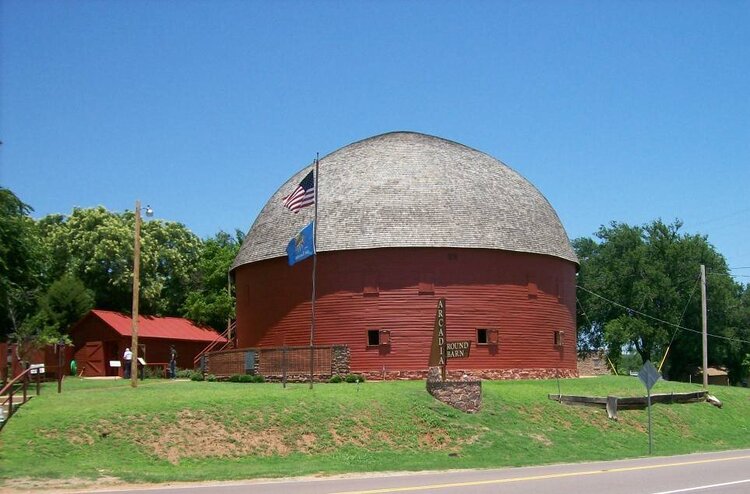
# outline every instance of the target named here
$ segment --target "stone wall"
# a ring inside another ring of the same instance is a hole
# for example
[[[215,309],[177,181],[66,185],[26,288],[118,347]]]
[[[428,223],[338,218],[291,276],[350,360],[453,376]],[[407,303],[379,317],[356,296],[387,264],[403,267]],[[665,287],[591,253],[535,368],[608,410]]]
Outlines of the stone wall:
[[[579,375],[584,376],[606,375],[611,374],[611,370],[608,364],[606,354],[603,352],[592,352],[587,354],[583,357],[579,357],[577,365]]]
[[[350,350],[348,346],[332,346],[332,375],[339,375],[344,376],[350,372]]]
[[[438,400],[462,411],[469,413],[474,413],[479,411],[481,407],[481,381],[468,379],[456,381],[441,381],[439,368],[435,374],[431,368],[426,383],[426,389],[432,396]]]
[[[448,370],[446,374],[446,379],[455,381],[468,379],[475,380],[503,380],[536,379],[573,378],[578,377],[578,372],[575,370],[561,369],[520,369]],[[389,371],[381,372],[377,371],[365,372],[360,372],[369,380],[420,380],[428,378],[428,372],[426,371]]]

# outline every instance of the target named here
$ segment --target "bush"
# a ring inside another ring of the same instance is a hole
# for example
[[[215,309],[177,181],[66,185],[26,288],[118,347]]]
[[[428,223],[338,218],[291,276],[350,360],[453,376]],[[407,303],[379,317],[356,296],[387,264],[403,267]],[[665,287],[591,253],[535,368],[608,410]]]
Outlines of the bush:
[[[181,370],[177,370],[176,375],[177,378],[185,378],[190,379],[192,376],[196,371],[189,369],[179,369]]]
[[[192,371],[189,377],[192,381],[203,381],[204,379],[203,374],[197,371]]]
[[[228,378],[228,382],[249,383],[261,383],[266,381],[262,375],[235,374]]]
[[[329,380],[330,383],[341,383],[343,380],[343,378],[339,375],[333,375]]]
[[[165,378],[164,373],[162,367],[150,367],[146,366],[143,370],[145,379],[154,378]]]
[[[213,382],[217,381],[217,377],[216,376],[212,374],[208,374],[205,378],[206,381]]]
[[[360,374],[347,374],[344,380],[348,383],[363,382],[365,382],[365,377]]]

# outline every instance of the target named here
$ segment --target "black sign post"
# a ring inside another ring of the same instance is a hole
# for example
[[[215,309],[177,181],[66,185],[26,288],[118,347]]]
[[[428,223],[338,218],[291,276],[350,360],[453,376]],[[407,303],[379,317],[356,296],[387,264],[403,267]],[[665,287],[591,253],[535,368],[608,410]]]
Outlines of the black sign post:
[[[645,386],[647,390],[648,421],[649,441],[649,455],[652,455],[652,430],[651,407],[650,390],[661,377],[658,371],[650,361],[647,361],[642,367],[638,373],[638,376]]]

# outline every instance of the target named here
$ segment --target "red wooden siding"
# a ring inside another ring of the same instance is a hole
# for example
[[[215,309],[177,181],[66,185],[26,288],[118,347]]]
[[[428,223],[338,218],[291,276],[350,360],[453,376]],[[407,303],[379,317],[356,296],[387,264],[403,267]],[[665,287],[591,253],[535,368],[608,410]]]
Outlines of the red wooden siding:
[[[426,370],[437,300],[445,296],[448,341],[472,340],[470,359],[449,360],[449,369],[506,369],[521,368],[576,369],[575,280],[575,263],[548,256],[478,249],[389,248],[368,250],[327,252],[319,255],[315,345],[345,344],[351,349],[351,367],[353,372],[409,370]],[[263,347],[308,345],[310,341],[310,303],[312,259],[289,268],[285,257],[240,266],[235,273],[237,300],[237,334],[239,347]],[[367,346],[367,331],[371,329],[390,330],[390,345]],[[499,345],[476,345],[477,328],[497,329]],[[554,346],[555,330],[564,332],[564,346]]]

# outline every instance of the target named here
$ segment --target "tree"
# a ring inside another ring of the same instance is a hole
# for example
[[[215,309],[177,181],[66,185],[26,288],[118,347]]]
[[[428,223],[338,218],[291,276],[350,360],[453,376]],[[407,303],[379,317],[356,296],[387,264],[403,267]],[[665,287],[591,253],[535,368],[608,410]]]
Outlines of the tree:
[[[112,213],[101,207],[86,209],[75,208],[69,218],[56,215],[42,218],[39,229],[50,260],[49,269],[51,275],[58,277],[67,271],[81,280],[86,287],[93,291],[96,307],[115,311],[130,312],[132,305],[132,289],[134,234],[134,212]],[[141,238],[142,250],[141,254],[140,299],[142,313],[157,315],[177,315],[185,300],[189,285],[196,269],[200,240],[182,224],[157,220],[143,223]]]
[[[223,231],[210,238],[205,240],[201,248],[197,269],[192,285],[193,289],[189,294],[182,309],[184,316],[192,320],[218,329],[226,325],[227,320],[234,317],[235,307],[234,298],[228,290],[228,272],[241,244],[241,233],[236,232],[234,237]]]
[[[38,348],[61,341],[69,342],[68,333],[70,326],[94,307],[93,293],[84,286],[82,282],[73,276],[68,274],[55,281],[39,299],[37,312],[32,316],[26,319],[12,335],[12,340],[27,349]]]
[[[0,340],[5,339],[9,333],[18,329],[21,323],[34,309],[34,298],[39,281],[39,260],[40,254],[38,238],[33,220],[28,216],[33,208],[22,202],[11,190],[0,187]]]
[[[670,224],[657,220],[647,225],[635,226],[613,222],[607,227],[602,226],[596,234],[598,242],[591,239],[578,239],[573,243],[580,260],[580,270],[578,275],[579,319],[580,329],[579,344],[583,347],[607,346],[612,362],[619,363],[622,348],[631,348],[638,352],[643,361],[650,360],[658,365],[669,346],[670,350],[665,369],[672,377],[685,376],[701,364],[701,334],[676,329],[674,325],[701,329],[700,301],[698,281],[699,267],[703,263],[710,274],[710,325],[712,333],[732,338],[738,332],[732,305],[736,305],[737,286],[729,277],[725,260],[709,243],[705,236],[680,233],[681,221]],[[709,362],[729,364],[739,350],[728,340],[711,339]]]

